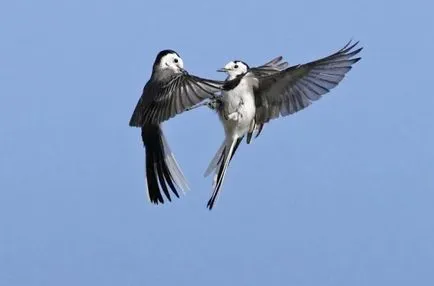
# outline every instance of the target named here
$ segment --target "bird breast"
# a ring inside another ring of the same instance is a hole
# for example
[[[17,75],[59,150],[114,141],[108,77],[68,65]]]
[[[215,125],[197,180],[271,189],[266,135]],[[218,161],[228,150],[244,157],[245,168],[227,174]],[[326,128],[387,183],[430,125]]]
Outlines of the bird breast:
[[[251,84],[247,78],[243,78],[235,88],[224,93],[223,96],[224,110],[225,108],[226,115],[236,111],[241,111],[239,107],[245,107],[242,109],[250,108],[254,107],[254,103],[253,88]]]
[[[232,136],[239,137],[244,135],[248,130],[251,123],[255,116],[255,111],[256,111],[252,86],[248,79],[242,79],[238,85],[235,88],[224,93],[222,99],[223,107],[220,113],[220,118],[225,128],[227,136]],[[227,117],[235,113],[239,114],[235,116],[235,120]]]

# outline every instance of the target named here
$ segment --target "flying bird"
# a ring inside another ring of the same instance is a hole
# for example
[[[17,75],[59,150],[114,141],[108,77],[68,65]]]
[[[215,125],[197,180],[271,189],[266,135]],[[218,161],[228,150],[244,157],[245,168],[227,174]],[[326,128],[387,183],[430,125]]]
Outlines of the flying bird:
[[[149,80],[146,84],[130,119],[129,126],[141,128],[141,134],[146,156],[146,172],[148,195],[151,202],[156,204],[164,203],[163,192],[167,200],[171,201],[170,191],[179,198],[179,191],[185,192],[188,188],[187,182],[173,154],[163,133],[161,124],[164,122],[206,99],[214,98],[216,92],[221,90],[223,82],[205,79],[189,74],[184,68],[183,61],[177,52],[170,50],[163,50],[157,55],[153,65],[152,74]]]
[[[307,107],[339,84],[355,63],[359,61],[361,57],[355,57],[363,48],[355,48],[358,42],[352,44],[351,41],[340,50],[326,57],[308,63],[291,66],[280,71],[264,72],[270,71],[270,67],[264,66],[251,68],[245,63],[241,61],[232,61],[219,70],[228,74],[221,96],[211,100],[209,106],[216,111],[223,126],[225,134],[225,139],[207,168],[205,176],[215,171],[213,182],[213,191],[207,205],[210,210],[213,208],[224,180],[229,163],[245,135],[249,143],[254,130],[258,130],[257,136],[262,129],[263,125],[273,119],[290,115]]]

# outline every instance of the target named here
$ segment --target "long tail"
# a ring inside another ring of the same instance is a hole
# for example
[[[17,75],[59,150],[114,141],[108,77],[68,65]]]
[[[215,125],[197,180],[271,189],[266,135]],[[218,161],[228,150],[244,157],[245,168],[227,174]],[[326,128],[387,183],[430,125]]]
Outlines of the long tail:
[[[170,202],[171,198],[169,190],[170,189],[176,197],[179,197],[178,188],[183,192],[188,189],[188,186],[186,180],[179,167],[172,153],[161,129],[160,125],[145,125],[142,129],[142,138],[146,153],[146,172],[148,192],[149,198],[151,202],[156,204],[164,202],[162,191]]]
[[[218,151],[213,159],[210,164],[206,173],[204,174],[209,174],[212,170],[217,169],[217,165],[219,165],[218,173],[215,174],[213,183],[214,189],[212,195],[207,204],[207,207],[211,210],[217,198],[223,182],[229,163],[233,157],[241,142],[243,138],[242,137],[235,140],[225,141]]]
[[[218,166],[223,158],[226,144],[226,143],[225,139],[222,144],[211,161],[209,165],[204,174],[204,177],[206,177],[210,175]]]

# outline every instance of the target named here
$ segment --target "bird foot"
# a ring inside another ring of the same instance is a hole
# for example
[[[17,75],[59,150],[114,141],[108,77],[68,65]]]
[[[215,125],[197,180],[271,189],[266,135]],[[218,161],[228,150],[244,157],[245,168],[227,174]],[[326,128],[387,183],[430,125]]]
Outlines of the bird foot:
[[[219,100],[220,99],[214,98],[213,99],[208,102],[207,101],[207,105],[210,109],[214,110],[217,110],[220,106],[221,105],[221,101]]]

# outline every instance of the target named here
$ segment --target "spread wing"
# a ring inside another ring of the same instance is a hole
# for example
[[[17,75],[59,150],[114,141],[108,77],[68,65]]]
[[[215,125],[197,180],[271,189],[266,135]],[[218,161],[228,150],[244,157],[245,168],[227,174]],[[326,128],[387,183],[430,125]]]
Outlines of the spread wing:
[[[250,69],[249,72],[253,74],[254,77],[258,78],[272,75],[277,73],[283,70],[288,67],[288,63],[283,61],[283,57],[279,56],[268,62],[260,66],[256,67]],[[254,122],[250,127],[246,139],[247,144],[250,144],[253,134],[256,129],[257,132],[255,138],[259,136],[262,130],[264,124],[259,122]]]
[[[212,98],[216,92],[219,92],[224,82],[205,79],[184,72],[173,76],[172,78],[164,83],[150,81],[144,88],[142,95],[137,104],[129,123],[130,126],[141,127],[147,124],[158,124],[169,119],[191,107],[208,98]]]
[[[258,87],[255,91],[256,117],[255,119],[257,124],[262,124],[280,116],[286,116],[292,114],[305,108],[315,101],[319,99],[342,81],[346,73],[350,71],[353,65],[361,59],[360,57],[354,58],[363,48],[354,49],[358,43],[351,44],[351,41],[340,50],[331,55],[321,59],[304,64],[292,66],[280,72],[259,78],[259,82]]]
[[[252,74],[256,77],[261,77],[265,76],[270,75],[283,70],[288,67],[288,63],[286,62],[282,62],[284,57],[280,56],[260,66],[249,69],[249,72],[254,73]]]

